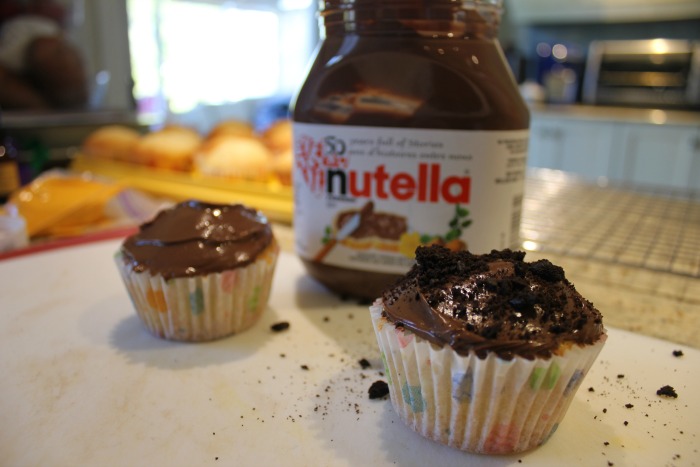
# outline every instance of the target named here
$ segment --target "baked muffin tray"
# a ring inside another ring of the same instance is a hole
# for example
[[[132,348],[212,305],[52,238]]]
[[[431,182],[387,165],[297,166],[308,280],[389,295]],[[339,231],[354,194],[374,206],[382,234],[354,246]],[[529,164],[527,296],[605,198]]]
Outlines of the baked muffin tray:
[[[385,378],[366,306],[338,300],[306,276],[297,257],[283,252],[277,268],[270,303],[261,320],[249,331],[214,342],[193,344],[163,341],[148,334],[136,317],[112,260],[120,241],[109,240],[0,261],[0,292],[2,299],[0,318],[0,465],[224,465],[351,466],[550,465],[555,466],[696,465],[700,462],[700,350],[611,328],[608,342],[579,390],[561,426],[548,442],[532,452],[500,457],[467,454],[426,440],[405,426],[393,412],[389,399],[368,399],[370,384]],[[678,398],[657,396],[656,391],[667,384],[675,388]],[[289,329],[274,332],[273,324],[288,322]]]
[[[270,220],[288,223],[292,220],[293,201],[292,196],[292,188],[273,181],[268,183],[247,181],[205,176],[200,174],[161,170],[139,165],[93,158],[77,153],[71,164],[71,170],[78,172],[87,172],[106,177],[132,188],[136,188],[157,196],[162,196],[178,201],[192,198],[217,203],[242,203],[263,211]]]

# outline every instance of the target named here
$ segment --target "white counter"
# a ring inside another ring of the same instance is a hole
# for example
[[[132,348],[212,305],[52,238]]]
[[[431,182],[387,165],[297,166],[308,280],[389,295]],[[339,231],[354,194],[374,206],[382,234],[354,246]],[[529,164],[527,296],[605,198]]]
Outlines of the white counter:
[[[397,418],[388,399],[369,400],[368,390],[373,381],[386,379],[366,306],[341,301],[327,293],[304,274],[299,259],[283,252],[276,272],[271,300],[259,323],[246,332],[213,342],[196,344],[168,342],[149,335],[138,320],[112,260],[120,241],[115,240],[67,248],[0,261],[0,374],[0,464],[10,466],[44,465],[61,466],[181,466],[206,465],[271,466],[421,466],[432,465],[517,466],[660,465],[693,466],[698,459],[700,380],[697,372],[700,350],[611,328],[606,345],[578,392],[560,427],[546,444],[531,452],[510,456],[475,456],[436,444],[414,433]],[[676,388],[678,399],[659,397],[655,392],[666,384]],[[270,325],[284,320],[290,324],[288,331],[273,333]],[[359,359],[368,359],[372,367],[362,369]],[[683,357],[673,356],[674,350],[683,350]]]

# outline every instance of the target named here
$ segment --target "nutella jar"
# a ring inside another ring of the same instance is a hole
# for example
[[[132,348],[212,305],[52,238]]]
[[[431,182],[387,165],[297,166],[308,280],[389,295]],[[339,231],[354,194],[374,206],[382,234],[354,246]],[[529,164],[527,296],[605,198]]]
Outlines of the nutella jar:
[[[309,274],[337,294],[371,300],[380,296],[383,289],[411,268],[417,246],[440,243],[454,250],[466,249],[477,253],[517,246],[527,153],[529,114],[496,39],[501,10],[501,0],[325,0],[319,13],[325,34],[307,78],[293,102],[294,164],[294,222],[296,249]]]

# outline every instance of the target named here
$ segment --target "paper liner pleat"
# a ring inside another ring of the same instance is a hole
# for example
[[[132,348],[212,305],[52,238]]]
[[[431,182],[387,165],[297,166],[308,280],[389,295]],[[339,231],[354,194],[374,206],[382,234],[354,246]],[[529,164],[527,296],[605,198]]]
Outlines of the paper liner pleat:
[[[448,346],[439,347],[389,322],[381,316],[381,305],[374,304],[370,310],[390,389],[392,405],[399,417],[410,427],[427,438],[466,451],[478,453],[505,454],[526,451],[544,443],[556,429],[564,416],[578,387],[603,346],[605,337],[595,344],[583,347],[574,345],[562,355],[530,360],[517,356],[510,360],[505,360],[492,353],[481,359],[471,352],[468,356],[460,356]]]
[[[153,334],[167,339],[185,341],[202,341],[215,339],[244,331],[257,322],[267,304],[279,248],[275,242],[261,257],[249,265],[229,271],[193,277],[166,279],[161,276],[143,272],[135,273],[123,260],[119,252],[114,258],[138,316],[146,328]]]

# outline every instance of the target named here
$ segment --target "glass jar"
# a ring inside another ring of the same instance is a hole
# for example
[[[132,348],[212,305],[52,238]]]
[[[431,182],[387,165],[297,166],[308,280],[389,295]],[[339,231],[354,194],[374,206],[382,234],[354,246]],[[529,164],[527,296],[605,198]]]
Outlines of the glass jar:
[[[383,289],[411,267],[417,245],[439,243],[453,249],[468,249],[476,253],[517,246],[525,171],[530,116],[496,38],[501,14],[501,0],[326,0],[321,9],[322,41],[307,77],[293,103],[294,158],[294,222],[296,249],[310,275],[338,294],[370,300],[379,297]]]

